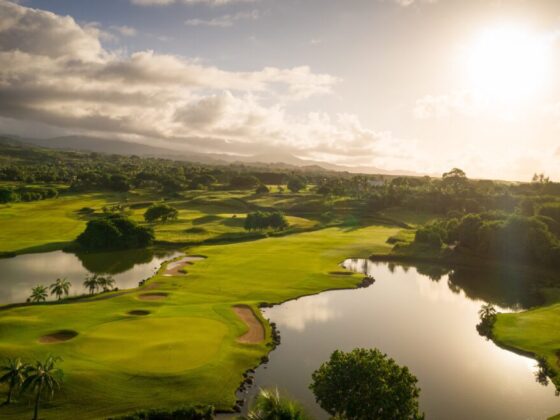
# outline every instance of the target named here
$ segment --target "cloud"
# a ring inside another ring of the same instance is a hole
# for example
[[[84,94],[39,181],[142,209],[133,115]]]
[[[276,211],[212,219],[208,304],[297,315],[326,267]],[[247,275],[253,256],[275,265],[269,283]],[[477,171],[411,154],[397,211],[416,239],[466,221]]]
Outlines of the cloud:
[[[111,29],[123,36],[132,37],[137,35],[137,31],[135,28],[128,26],[124,25],[122,26],[111,26]]]
[[[233,26],[235,22],[245,20],[256,20],[259,18],[259,14],[258,10],[253,10],[248,12],[241,12],[234,14],[229,14],[223,15],[215,18],[204,20],[206,19],[190,19],[184,22],[188,26],[201,26],[220,27],[224,28]]]
[[[432,4],[437,2],[439,0],[391,0],[395,3],[396,3],[401,6],[406,7],[410,6],[414,4],[425,3]]]
[[[232,4],[237,3],[252,3],[260,0],[131,0],[131,3],[136,5],[143,6],[162,6],[174,4],[178,3],[189,4],[205,4],[211,6],[220,6]]]
[[[396,150],[390,133],[380,133],[364,128],[355,116],[345,114],[331,115],[321,112],[294,115],[289,112],[290,104],[313,96],[330,94],[338,79],[330,75],[314,73],[308,66],[288,68],[266,67],[260,70],[244,72],[227,71],[200,61],[170,54],[159,54],[153,51],[139,51],[126,55],[105,49],[100,42],[101,32],[97,26],[78,25],[74,19],[0,0],[0,98],[0,122],[8,119],[21,121],[21,125],[44,124],[68,132],[110,136],[183,150],[251,155],[279,150],[287,151],[301,157],[316,157],[326,160],[349,163],[355,160],[365,164],[380,156],[391,159],[386,147]]]

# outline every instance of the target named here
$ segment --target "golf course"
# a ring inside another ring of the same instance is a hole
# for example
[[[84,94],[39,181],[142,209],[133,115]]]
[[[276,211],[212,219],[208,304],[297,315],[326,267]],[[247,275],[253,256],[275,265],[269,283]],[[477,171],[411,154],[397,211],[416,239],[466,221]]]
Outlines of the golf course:
[[[164,408],[190,404],[208,404],[227,411],[235,405],[235,391],[242,381],[244,372],[259,365],[271,349],[271,332],[269,324],[262,319],[258,307],[261,303],[273,304],[326,290],[354,287],[362,278],[357,275],[342,276],[330,273],[340,271],[338,264],[347,257],[365,257],[372,253],[387,253],[392,248],[385,241],[400,231],[400,227],[375,225],[327,228],[311,232],[222,245],[195,246],[182,249],[186,255],[199,255],[205,258],[180,259],[163,265],[157,274],[136,290],[119,291],[66,303],[27,306],[0,311],[0,356],[39,360],[49,354],[61,356],[65,379],[63,392],[42,411],[45,418],[74,418],[79,411],[82,418],[100,418],[127,413],[142,408]],[[168,240],[177,226],[205,218],[207,232],[220,233],[218,221],[233,219],[224,213],[209,216],[196,209],[181,211],[178,221],[162,227],[156,234]],[[72,208],[99,205],[99,199],[84,197],[79,200],[55,201],[57,214],[72,214]],[[84,222],[62,218],[69,230],[52,232],[53,242],[68,242]],[[25,404],[16,404],[2,408],[2,416],[19,418],[27,408]],[[244,321],[236,310],[240,305],[249,308],[258,325]],[[263,329],[263,339],[243,340],[251,327]],[[36,245],[20,242],[5,251],[20,251]],[[312,222],[294,217],[291,223],[308,227]],[[206,210],[224,211],[223,203],[215,203]],[[41,205],[26,216],[31,218],[45,210]]]

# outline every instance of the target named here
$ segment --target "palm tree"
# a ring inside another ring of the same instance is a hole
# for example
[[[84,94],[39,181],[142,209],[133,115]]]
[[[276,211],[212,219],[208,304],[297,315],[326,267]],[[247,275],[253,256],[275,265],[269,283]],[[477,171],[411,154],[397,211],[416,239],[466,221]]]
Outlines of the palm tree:
[[[42,302],[46,301],[46,300],[48,296],[48,290],[46,286],[42,285],[39,285],[32,288],[32,292],[28,300],[35,303]]]
[[[281,396],[278,389],[270,390],[261,389],[255,400],[251,409],[247,416],[247,420],[275,420],[279,419],[286,420],[306,420],[311,419],[297,402],[291,401]]]
[[[112,276],[106,275],[108,276],[103,276],[99,277],[98,282],[100,287],[102,287],[103,291],[106,292],[111,290],[114,288],[115,282],[114,278]]]
[[[0,367],[0,373],[4,373],[0,378],[0,383],[8,384],[8,394],[7,399],[4,404],[10,404],[12,399],[13,394],[23,383],[26,377],[29,366],[21,361],[18,357],[17,359],[8,359],[4,365]]]
[[[481,308],[478,313],[480,317],[483,320],[496,318],[497,312],[495,308],[492,304],[488,303],[485,303]]]
[[[50,398],[54,396],[55,391],[61,387],[62,379],[62,370],[56,367],[56,363],[61,359],[57,357],[50,356],[43,362],[38,361],[35,365],[28,368],[28,375],[21,386],[24,391],[30,391],[35,393],[34,415],[32,420],[37,420],[39,407],[41,398],[43,395]]]
[[[92,295],[97,291],[99,287],[99,283],[98,276],[97,274],[94,274],[87,277],[86,278],[83,283],[84,287],[88,289],[90,294],[92,294]]]
[[[70,287],[71,287],[71,283],[65,278],[59,278],[54,282],[56,283],[51,284],[50,287],[51,294],[56,295],[58,300],[60,300],[61,299],[63,295],[68,296]]]

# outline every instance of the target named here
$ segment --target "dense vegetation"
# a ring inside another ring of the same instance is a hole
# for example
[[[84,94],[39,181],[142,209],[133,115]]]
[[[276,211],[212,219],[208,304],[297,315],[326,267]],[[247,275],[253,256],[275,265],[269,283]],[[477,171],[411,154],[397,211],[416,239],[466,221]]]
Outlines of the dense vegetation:
[[[244,228],[247,230],[262,230],[270,228],[276,230],[281,230],[286,229],[289,225],[284,215],[280,212],[263,212],[259,211],[257,212],[249,213],[246,218],[244,224]]]
[[[101,250],[124,249],[140,248],[148,246],[152,244],[154,237],[153,231],[147,227],[141,226],[124,216],[117,214],[112,214],[98,219],[90,220],[87,224],[85,231],[77,237],[76,241],[79,246],[86,250]]]

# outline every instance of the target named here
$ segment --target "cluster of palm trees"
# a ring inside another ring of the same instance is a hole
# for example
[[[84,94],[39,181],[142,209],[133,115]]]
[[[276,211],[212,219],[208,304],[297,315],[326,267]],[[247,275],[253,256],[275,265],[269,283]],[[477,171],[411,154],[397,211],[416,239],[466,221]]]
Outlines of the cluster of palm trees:
[[[30,297],[28,299],[29,302],[37,303],[46,301],[50,290],[50,294],[56,296],[57,300],[61,300],[63,296],[68,296],[71,285],[70,281],[65,278],[58,278],[54,283],[49,286],[39,285],[33,287]]]
[[[98,293],[100,289],[104,292],[106,292],[114,289],[115,285],[115,281],[113,277],[109,275],[91,274],[93,275],[88,276],[83,283],[84,287],[88,290],[90,294]]]
[[[38,285],[32,288],[31,293],[28,299],[28,302],[36,303],[45,302],[50,294],[51,295],[56,296],[57,300],[61,300],[64,297],[68,297],[71,285],[71,282],[64,278],[58,278],[51,286]],[[88,290],[90,294],[98,293],[100,291],[106,292],[114,289],[115,285],[115,281],[113,277],[109,275],[92,274],[92,275],[87,276],[83,283],[84,287]]]
[[[0,383],[5,384],[8,388],[8,394],[4,406],[12,403],[13,399],[16,394],[29,393],[34,397],[34,411],[33,420],[37,420],[40,402],[42,397],[53,398],[54,394],[62,385],[62,370],[55,365],[62,359],[57,357],[49,356],[43,361],[37,361],[33,364],[24,363],[20,358],[12,359],[8,359],[0,368]]]

